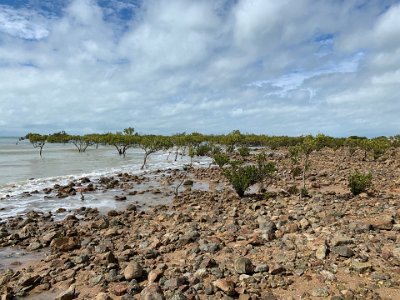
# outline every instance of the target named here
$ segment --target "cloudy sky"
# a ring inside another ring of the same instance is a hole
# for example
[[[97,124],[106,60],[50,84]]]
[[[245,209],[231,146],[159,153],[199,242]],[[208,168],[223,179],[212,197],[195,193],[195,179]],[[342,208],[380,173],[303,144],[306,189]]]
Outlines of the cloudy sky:
[[[208,133],[223,133],[238,129],[244,132],[292,135],[325,133],[333,136],[360,135],[374,136],[400,134],[400,1],[378,0],[96,0],[0,0],[0,135],[22,135],[29,131],[48,133],[63,130],[72,133],[107,132],[119,130],[131,126],[141,133],[158,133],[167,134],[197,131]]]

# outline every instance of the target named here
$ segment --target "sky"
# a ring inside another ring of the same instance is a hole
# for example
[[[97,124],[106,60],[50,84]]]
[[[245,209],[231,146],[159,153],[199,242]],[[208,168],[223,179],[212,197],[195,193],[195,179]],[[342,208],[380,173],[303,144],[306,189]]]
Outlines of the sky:
[[[400,134],[400,1],[384,0],[116,0],[0,0],[0,135],[22,136],[28,132],[51,133],[63,130],[75,134],[114,132],[130,126],[140,133],[171,134],[182,132],[227,133],[238,128],[241,132],[274,135],[327,134],[333,136],[363,135],[368,137]]]

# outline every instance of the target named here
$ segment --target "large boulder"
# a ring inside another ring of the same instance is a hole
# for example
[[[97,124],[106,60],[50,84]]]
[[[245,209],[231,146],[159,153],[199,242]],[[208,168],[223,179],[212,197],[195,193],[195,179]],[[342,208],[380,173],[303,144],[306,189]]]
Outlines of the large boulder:
[[[75,237],[59,237],[61,238],[57,238],[53,239],[50,245],[51,250],[54,251],[64,252],[69,251],[80,248],[80,241]]]

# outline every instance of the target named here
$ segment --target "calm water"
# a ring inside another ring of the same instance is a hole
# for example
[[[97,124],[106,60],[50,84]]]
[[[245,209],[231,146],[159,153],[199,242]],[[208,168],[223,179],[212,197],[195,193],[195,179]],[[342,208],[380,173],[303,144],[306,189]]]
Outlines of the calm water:
[[[53,211],[60,207],[66,207],[70,209],[82,206],[78,196],[73,199],[46,200],[43,194],[33,195],[28,198],[24,197],[23,192],[29,192],[53,186],[55,184],[65,184],[74,179],[87,176],[95,180],[104,175],[110,176],[122,172],[126,172],[139,174],[144,172],[140,170],[143,157],[143,152],[139,149],[129,149],[125,158],[118,155],[115,148],[103,146],[89,148],[83,153],[79,153],[73,144],[46,144],[43,150],[42,157],[39,156],[39,150],[34,148],[28,141],[23,141],[16,144],[17,138],[2,138],[0,140],[0,219],[18,214],[22,214],[29,210],[34,209],[44,211]],[[149,156],[147,171],[162,169],[181,167],[190,160],[186,157],[174,163],[172,154],[168,160],[168,153],[160,152]],[[110,202],[110,198],[95,194],[87,197],[84,206],[108,206],[115,208],[114,201]],[[208,159],[198,160],[196,164],[208,164]]]
[[[100,146],[96,150],[93,146],[83,153],[79,153],[75,147],[71,144],[46,144],[43,150],[42,157],[39,156],[39,149],[35,149],[28,141],[19,142],[16,146],[17,138],[0,138],[0,186],[11,183],[19,183],[31,179],[37,179],[67,175],[74,175],[93,172],[94,171],[104,171],[111,168],[116,168],[129,165],[136,166],[140,163],[141,157],[141,151],[137,149],[130,150],[130,153],[124,158],[119,156],[114,148],[102,146]]]

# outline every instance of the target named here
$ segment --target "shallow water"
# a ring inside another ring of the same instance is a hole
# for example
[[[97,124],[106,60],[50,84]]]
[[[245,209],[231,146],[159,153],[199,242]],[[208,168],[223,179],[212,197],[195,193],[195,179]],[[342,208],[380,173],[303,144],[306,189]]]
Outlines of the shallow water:
[[[0,250],[0,273],[8,269],[12,269],[13,271],[17,271],[27,267],[32,263],[36,262],[45,257],[47,250],[42,250],[33,252],[29,252],[15,247],[7,247]]]
[[[168,157],[168,153],[162,152],[154,153],[149,157],[148,166],[144,171],[140,170],[143,157],[143,151],[137,148],[129,149],[125,158],[118,155],[115,148],[103,146],[88,148],[85,153],[80,153],[70,144],[46,144],[41,159],[38,149],[34,149],[29,142],[24,141],[16,145],[17,138],[0,138],[0,220],[9,217],[23,214],[30,210],[47,211],[54,211],[61,207],[70,210],[83,206],[90,207],[97,207],[101,211],[112,209],[121,209],[131,202],[135,202],[155,204],[169,201],[171,199],[162,195],[141,195],[129,196],[127,201],[118,202],[113,199],[116,194],[120,195],[121,191],[108,190],[104,193],[100,191],[83,195],[86,200],[80,201],[80,194],[62,199],[54,197],[49,198],[41,192],[45,188],[51,187],[56,184],[65,185],[69,182],[84,177],[88,177],[95,183],[102,176],[114,176],[118,173],[125,172],[133,174],[147,174],[154,177],[151,172],[157,170],[165,170],[169,168],[180,168],[191,160],[187,157],[179,157],[177,161],[173,161],[174,155]],[[198,166],[207,165],[211,161],[207,158],[200,158],[193,163]],[[40,191],[29,195],[23,192],[32,192]]]

